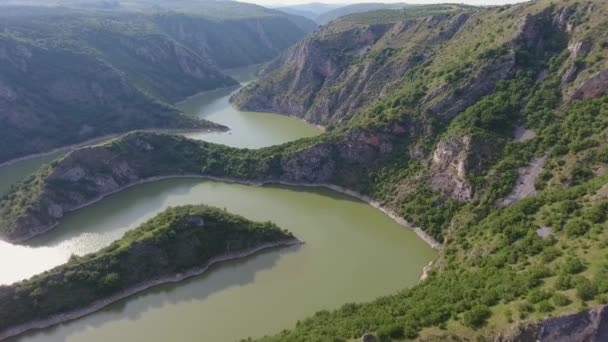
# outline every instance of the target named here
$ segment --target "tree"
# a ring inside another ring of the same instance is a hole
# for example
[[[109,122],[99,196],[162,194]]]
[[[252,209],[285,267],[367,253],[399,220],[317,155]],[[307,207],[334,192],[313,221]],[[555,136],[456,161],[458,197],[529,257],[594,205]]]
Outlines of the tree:
[[[576,287],[577,296],[581,299],[585,301],[591,300],[594,299],[597,294],[597,287],[590,281],[586,278],[582,278],[578,283]]]
[[[484,325],[487,319],[491,316],[491,312],[487,306],[478,304],[473,306],[470,310],[464,313],[464,324],[472,328],[478,328]]]
[[[572,237],[577,237],[581,236],[585,234],[589,231],[590,227],[589,223],[581,219],[577,218],[569,221],[566,225],[564,229],[565,232],[567,236]]]

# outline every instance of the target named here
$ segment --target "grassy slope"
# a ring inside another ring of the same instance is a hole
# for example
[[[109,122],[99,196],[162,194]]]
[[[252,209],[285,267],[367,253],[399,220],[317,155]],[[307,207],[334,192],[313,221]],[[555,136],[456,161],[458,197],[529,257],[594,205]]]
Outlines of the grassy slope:
[[[8,286],[0,286],[0,331],[18,325],[83,308],[97,300],[117,294],[148,281],[170,276],[204,266],[214,258],[245,251],[264,244],[285,242],[294,239],[291,234],[281,230],[275,225],[269,222],[252,222],[242,217],[230,214],[220,209],[204,206],[187,206],[168,209],[98,252],[80,257],[72,257],[68,263],[21,282]]]

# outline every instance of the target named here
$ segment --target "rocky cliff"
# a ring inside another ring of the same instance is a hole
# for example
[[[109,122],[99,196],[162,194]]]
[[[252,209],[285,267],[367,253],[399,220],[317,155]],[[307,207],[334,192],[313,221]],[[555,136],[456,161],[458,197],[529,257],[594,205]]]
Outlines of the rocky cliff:
[[[432,166],[427,178],[429,186],[458,200],[470,200],[476,195],[471,180],[482,173],[490,164],[506,134],[483,131],[483,137],[473,144],[467,143],[476,135],[466,129],[441,139],[439,132],[456,117],[484,97],[496,91],[496,86],[527,70],[535,69],[533,78],[541,80],[547,65],[533,65],[558,54],[567,46],[559,72],[564,93],[574,91],[573,98],[596,97],[603,94],[605,86],[603,73],[589,74],[590,69],[602,70],[605,62],[597,57],[583,68],[579,60],[602,45],[588,38],[596,33],[597,27],[583,28],[575,20],[584,14],[592,15],[593,5],[554,7],[540,5],[496,9],[487,11],[458,7],[439,13],[433,7],[422,15],[411,14],[402,18],[392,17],[388,20],[379,20],[370,14],[375,22],[363,15],[335,21],[291,48],[266,67],[260,79],[240,91],[232,100],[240,108],[257,111],[269,111],[291,115],[334,128],[362,124],[377,125],[407,117],[417,118],[417,133],[400,137],[410,141],[410,158]],[[481,146],[484,139],[491,139],[496,146]],[[486,35],[475,35],[480,31],[491,32]],[[569,71],[575,65],[581,72]],[[514,125],[506,120],[503,125]]]
[[[575,314],[557,317],[548,319],[538,324],[523,328],[521,332],[508,339],[510,341],[533,342],[573,342],[577,341],[594,342],[599,342],[608,340],[608,307],[604,307]]]

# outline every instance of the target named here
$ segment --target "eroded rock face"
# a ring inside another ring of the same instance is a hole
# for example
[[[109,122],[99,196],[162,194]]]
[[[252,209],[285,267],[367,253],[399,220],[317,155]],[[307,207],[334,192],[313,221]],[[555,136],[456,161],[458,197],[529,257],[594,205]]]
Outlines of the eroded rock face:
[[[608,307],[604,306],[602,308],[576,314],[547,319],[540,324],[524,328],[523,331],[517,334],[508,341],[535,342],[601,342],[608,341]]]
[[[321,183],[328,182],[334,174],[336,167],[335,162],[332,157],[332,147],[326,144],[321,144],[305,150],[299,153],[295,154],[289,156],[281,162],[281,166],[284,172],[281,178],[288,181],[295,182],[302,182]]]
[[[608,70],[604,70],[586,82],[574,93],[573,98],[576,99],[587,99],[599,97],[608,94]]]
[[[377,342],[377,338],[373,334],[369,333],[365,333],[361,338],[361,341],[364,342]]]
[[[291,48],[266,68],[260,81],[244,89],[231,100],[239,107],[250,110],[284,113],[303,118],[310,122],[325,124],[340,124],[351,114],[399,86],[402,76],[428,58],[428,54],[412,52],[398,58],[390,58],[396,52],[388,46],[398,46],[411,35],[418,35],[420,48],[441,44],[457,33],[470,17],[467,12],[452,16],[439,15],[417,20],[411,20],[388,24],[383,23],[352,28],[343,31],[327,33],[323,31]],[[360,63],[351,63],[344,56],[357,56],[363,59]],[[366,58],[371,53],[386,57]]]
[[[430,181],[431,187],[459,200],[469,200],[473,198],[474,190],[469,180],[483,170],[485,165],[492,156],[494,152],[487,145],[471,136],[462,136],[449,138],[440,142],[437,146],[433,154],[431,162],[431,172]]]

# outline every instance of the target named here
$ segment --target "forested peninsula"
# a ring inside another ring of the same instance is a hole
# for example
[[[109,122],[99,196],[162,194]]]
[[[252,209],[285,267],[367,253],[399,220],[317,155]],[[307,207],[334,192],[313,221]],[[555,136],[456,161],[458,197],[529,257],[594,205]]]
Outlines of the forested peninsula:
[[[43,328],[92,313],[114,302],[157,285],[179,281],[202,273],[215,263],[245,257],[266,249],[303,243],[290,233],[282,230],[271,222],[254,222],[217,208],[200,205],[177,207],[168,209],[98,252],[82,256],[72,256],[68,263],[45,272],[30,279],[7,286],[0,286],[0,340],[32,329]]]

